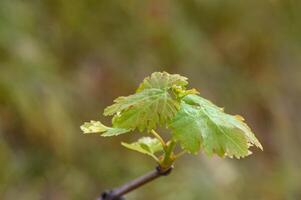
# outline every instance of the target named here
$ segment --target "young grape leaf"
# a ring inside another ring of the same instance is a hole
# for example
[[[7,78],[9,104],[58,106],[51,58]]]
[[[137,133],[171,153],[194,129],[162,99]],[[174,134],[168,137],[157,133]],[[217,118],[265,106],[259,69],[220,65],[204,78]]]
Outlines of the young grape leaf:
[[[173,99],[167,91],[159,89],[148,89],[139,93],[126,97],[122,97],[115,100],[115,104],[111,106],[106,109],[105,114],[117,113],[114,117],[112,122],[114,126],[122,128],[131,129],[139,128],[137,129],[142,132],[145,128],[149,131],[156,128],[158,124],[162,125],[171,120],[177,112],[179,107],[179,102]],[[127,109],[123,108],[127,107]]]
[[[155,159],[157,162],[158,160],[158,159],[155,154],[156,153],[162,151],[163,151],[163,147],[159,140],[155,138],[147,137],[141,137],[137,142],[131,143],[132,144],[122,142],[121,144],[125,147],[132,150],[137,151],[144,154],[148,155]]]
[[[185,87],[188,83],[187,78],[176,74],[169,74],[166,72],[155,72],[149,77],[145,78],[143,82],[137,90],[136,94],[125,97],[120,97],[114,100],[114,104],[106,108],[103,115],[114,115],[112,122],[115,127],[135,130],[137,128],[141,132],[146,129],[149,131],[156,128],[159,125],[163,125],[168,124],[178,111],[180,103],[180,98],[191,93],[195,94],[197,90],[186,90]]]
[[[170,74],[166,72],[153,72],[150,77],[145,78],[143,82],[140,85],[137,90],[137,92],[140,92],[145,89],[155,88],[162,89],[169,89],[173,87],[173,86],[184,87],[188,84],[187,79],[186,77],[181,76],[177,74]]]
[[[130,131],[129,129],[118,128],[108,127],[104,125],[100,122],[99,121],[95,121],[91,120],[90,122],[86,122],[81,126],[80,127],[84,134],[91,133],[103,133],[100,135],[105,137],[110,136],[116,136],[121,134],[126,133]]]
[[[213,118],[216,116],[215,120],[222,120],[219,122],[217,121],[217,123],[222,124],[227,122],[233,126],[243,131],[247,138],[249,143],[253,144],[262,150],[263,150],[262,146],[253,133],[246,123],[244,123],[244,119],[242,116],[238,115],[231,115],[224,113],[223,108],[221,108],[215,105],[210,101],[203,98],[197,95],[189,95],[184,98],[185,99],[183,100],[192,105],[197,105],[205,107],[210,112],[211,112]]]
[[[140,86],[135,94],[125,97],[120,97],[114,100],[114,104],[106,108],[103,115],[114,115],[112,122],[114,127],[118,127],[128,129],[137,129],[142,132],[146,129],[149,131],[156,128],[158,125],[162,125],[167,123],[174,117],[178,110],[180,102],[172,93],[172,87],[183,87],[188,84],[186,78],[176,74],[174,75],[169,74],[166,72],[154,72],[151,76],[146,78]]]
[[[202,138],[200,134],[201,124],[198,122],[199,114],[198,110],[189,105],[184,102],[181,103],[181,108],[180,110],[176,115],[169,126],[172,130],[173,138],[177,141],[179,141],[183,149],[184,149],[191,153],[197,153],[200,149],[202,141]]]
[[[188,95],[183,98],[183,102],[181,104],[181,108],[169,126],[173,129],[173,137],[180,143],[183,148],[192,153],[197,153],[202,147],[209,156],[215,153],[221,156],[226,156],[240,158],[249,155],[250,151],[248,150],[249,146],[254,145],[262,149],[261,145],[247,125],[243,121],[241,116],[234,116],[224,113],[222,109],[218,107],[209,101],[197,95]]]

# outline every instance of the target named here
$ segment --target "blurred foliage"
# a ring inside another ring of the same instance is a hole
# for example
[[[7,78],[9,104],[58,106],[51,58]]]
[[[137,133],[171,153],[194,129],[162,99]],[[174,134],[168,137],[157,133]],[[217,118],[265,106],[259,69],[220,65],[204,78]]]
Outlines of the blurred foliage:
[[[140,1],[70,0],[0,0],[0,199],[92,199],[103,190],[123,183],[153,168],[154,164],[138,154],[123,150],[120,141],[134,141],[134,135],[104,140],[98,136],[82,136],[79,126],[82,122],[92,118],[97,119],[104,107],[110,104],[115,97],[132,93],[140,81],[152,72],[165,70],[171,73],[179,73],[190,78],[191,85],[200,90],[202,96],[211,99],[219,106],[224,106],[229,113],[242,113],[264,146],[264,152],[255,151],[253,156],[242,160],[237,160],[187,156],[178,162],[171,176],[162,179],[130,194],[127,199],[227,199],[231,200],[248,199],[301,199],[301,125],[300,121],[301,79],[301,0],[250,0],[242,1],[226,0],[187,0],[183,1],[159,0]]]

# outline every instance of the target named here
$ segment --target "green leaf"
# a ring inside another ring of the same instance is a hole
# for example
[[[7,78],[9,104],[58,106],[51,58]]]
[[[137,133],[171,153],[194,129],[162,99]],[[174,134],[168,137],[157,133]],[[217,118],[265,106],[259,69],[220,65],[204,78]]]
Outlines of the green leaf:
[[[138,128],[142,132],[145,128],[149,131],[155,128],[159,125],[163,125],[171,120],[177,112],[179,107],[179,103],[177,100],[173,99],[169,92],[165,90],[152,88],[154,89],[146,89],[136,94],[125,97],[120,97],[115,100],[113,105],[106,108],[104,114],[107,115],[111,115],[115,114],[112,122],[114,127],[118,127],[128,129],[133,129]]]
[[[177,141],[179,141],[183,149],[187,150],[188,152],[195,153],[199,151],[201,146],[202,140],[202,138],[200,134],[201,127],[198,121],[199,116],[199,112],[191,106],[187,104],[184,102],[182,102],[180,111],[176,114],[175,118],[174,118],[169,126],[173,131],[173,138]]]
[[[150,77],[145,78],[143,82],[140,85],[137,90],[137,92],[141,92],[143,90],[152,88],[165,89],[169,89],[173,87],[173,86],[184,87],[188,84],[187,79],[186,77],[181,76],[177,74],[170,74],[166,72],[153,72]]]
[[[248,155],[251,153],[248,149],[252,144],[262,149],[261,145],[247,125],[243,122],[243,118],[239,116],[235,116],[224,113],[222,109],[218,107],[209,101],[197,95],[188,95],[183,98],[183,102],[181,104],[181,108],[169,126],[173,129],[173,136],[175,140],[179,141],[182,147],[183,148],[192,153],[197,153],[202,147],[209,156],[215,153],[220,156],[226,156],[240,158]]]
[[[108,127],[104,125],[100,122],[99,121],[95,121],[91,120],[90,122],[86,122],[80,127],[84,134],[93,133],[103,133],[100,135],[105,137],[110,136],[116,136],[121,134],[126,133],[130,131],[129,129],[118,128]]]
[[[135,130],[137,128],[141,132],[146,129],[149,131],[163,125],[167,125],[179,110],[180,100],[185,95],[197,92],[196,90],[186,90],[185,87],[188,83],[187,78],[176,74],[169,74],[166,72],[156,72],[144,79],[143,83],[138,87],[136,94],[125,97],[120,97],[114,100],[114,104],[106,108],[103,115],[114,115],[112,122],[115,127]]]
[[[163,147],[159,140],[155,138],[147,137],[141,137],[137,142],[131,143],[132,144],[122,142],[121,144],[125,147],[132,150],[137,151],[144,154],[148,155],[155,159],[157,162],[158,160],[158,159],[155,154],[156,153],[162,151],[163,151]]]

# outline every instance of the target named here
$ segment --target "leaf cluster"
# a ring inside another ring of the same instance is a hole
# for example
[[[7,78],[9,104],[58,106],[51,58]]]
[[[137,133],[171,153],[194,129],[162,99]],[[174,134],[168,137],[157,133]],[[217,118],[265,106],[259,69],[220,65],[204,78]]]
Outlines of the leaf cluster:
[[[155,72],[143,80],[134,94],[120,97],[114,100],[114,104],[107,107],[104,111],[104,116],[112,116],[112,127],[104,126],[100,121],[93,121],[84,123],[81,128],[84,133],[99,133],[103,136],[115,136],[137,130],[154,136],[153,138],[149,137],[144,137],[133,143],[129,144],[123,142],[122,145],[128,148],[150,156],[156,160],[163,167],[169,167],[175,159],[187,152],[195,154],[202,150],[208,155],[217,155],[221,157],[234,157],[238,158],[247,156],[251,154],[249,147],[253,145],[261,149],[263,148],[241,116],[226,114],[223,109],[215,105],[211,102],[200,96],[196,89],[187,89],[188,83],[187,78],[176,74],[170,74],[166,72]],[[155,130],[160,127],[164,127],[171,130],[171,139],[166,143]],[[174,148],[179,143],[184,152],[174,153]],[[161,153],[159,157],[156,154]]]

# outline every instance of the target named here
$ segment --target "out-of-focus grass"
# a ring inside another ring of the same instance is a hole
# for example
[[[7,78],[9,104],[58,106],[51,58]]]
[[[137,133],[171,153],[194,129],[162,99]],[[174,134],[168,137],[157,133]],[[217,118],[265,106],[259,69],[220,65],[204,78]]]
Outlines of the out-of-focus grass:
[[[165,70],[171,73],[180,73],[190,78],[191,85],[200,90],[201,95],[211,99],[220,106],[224,106],[229,113],[238,113],[243,115],[263,144],[264,152],[256,151],[253,156],[242,160],[208,158],[201,154],[197,157],[187,156],[177,163],[173,174],[128,195],[128,199],[275,199],[301,199],[301,164],[300,153],[301,139],[300,134],[301,66],[301,2],[292,0],[272,0],[226,1],[216,0],[156,1],[52,0],[39,1],[1,0],[0,5],[0,199],[91,199],[104,189],[116,186],[151,169],[155,164],[142,156],[123,149],[119,141],[133,141],[138,135],[132,135],[105,139],[98,136],[82,135],[78,127],[86,120],[99,118],[104,107],[110,104],[115,97],[130,94],[141,80],[152,72]],[[108,123],[109,119],[101,118]]]

